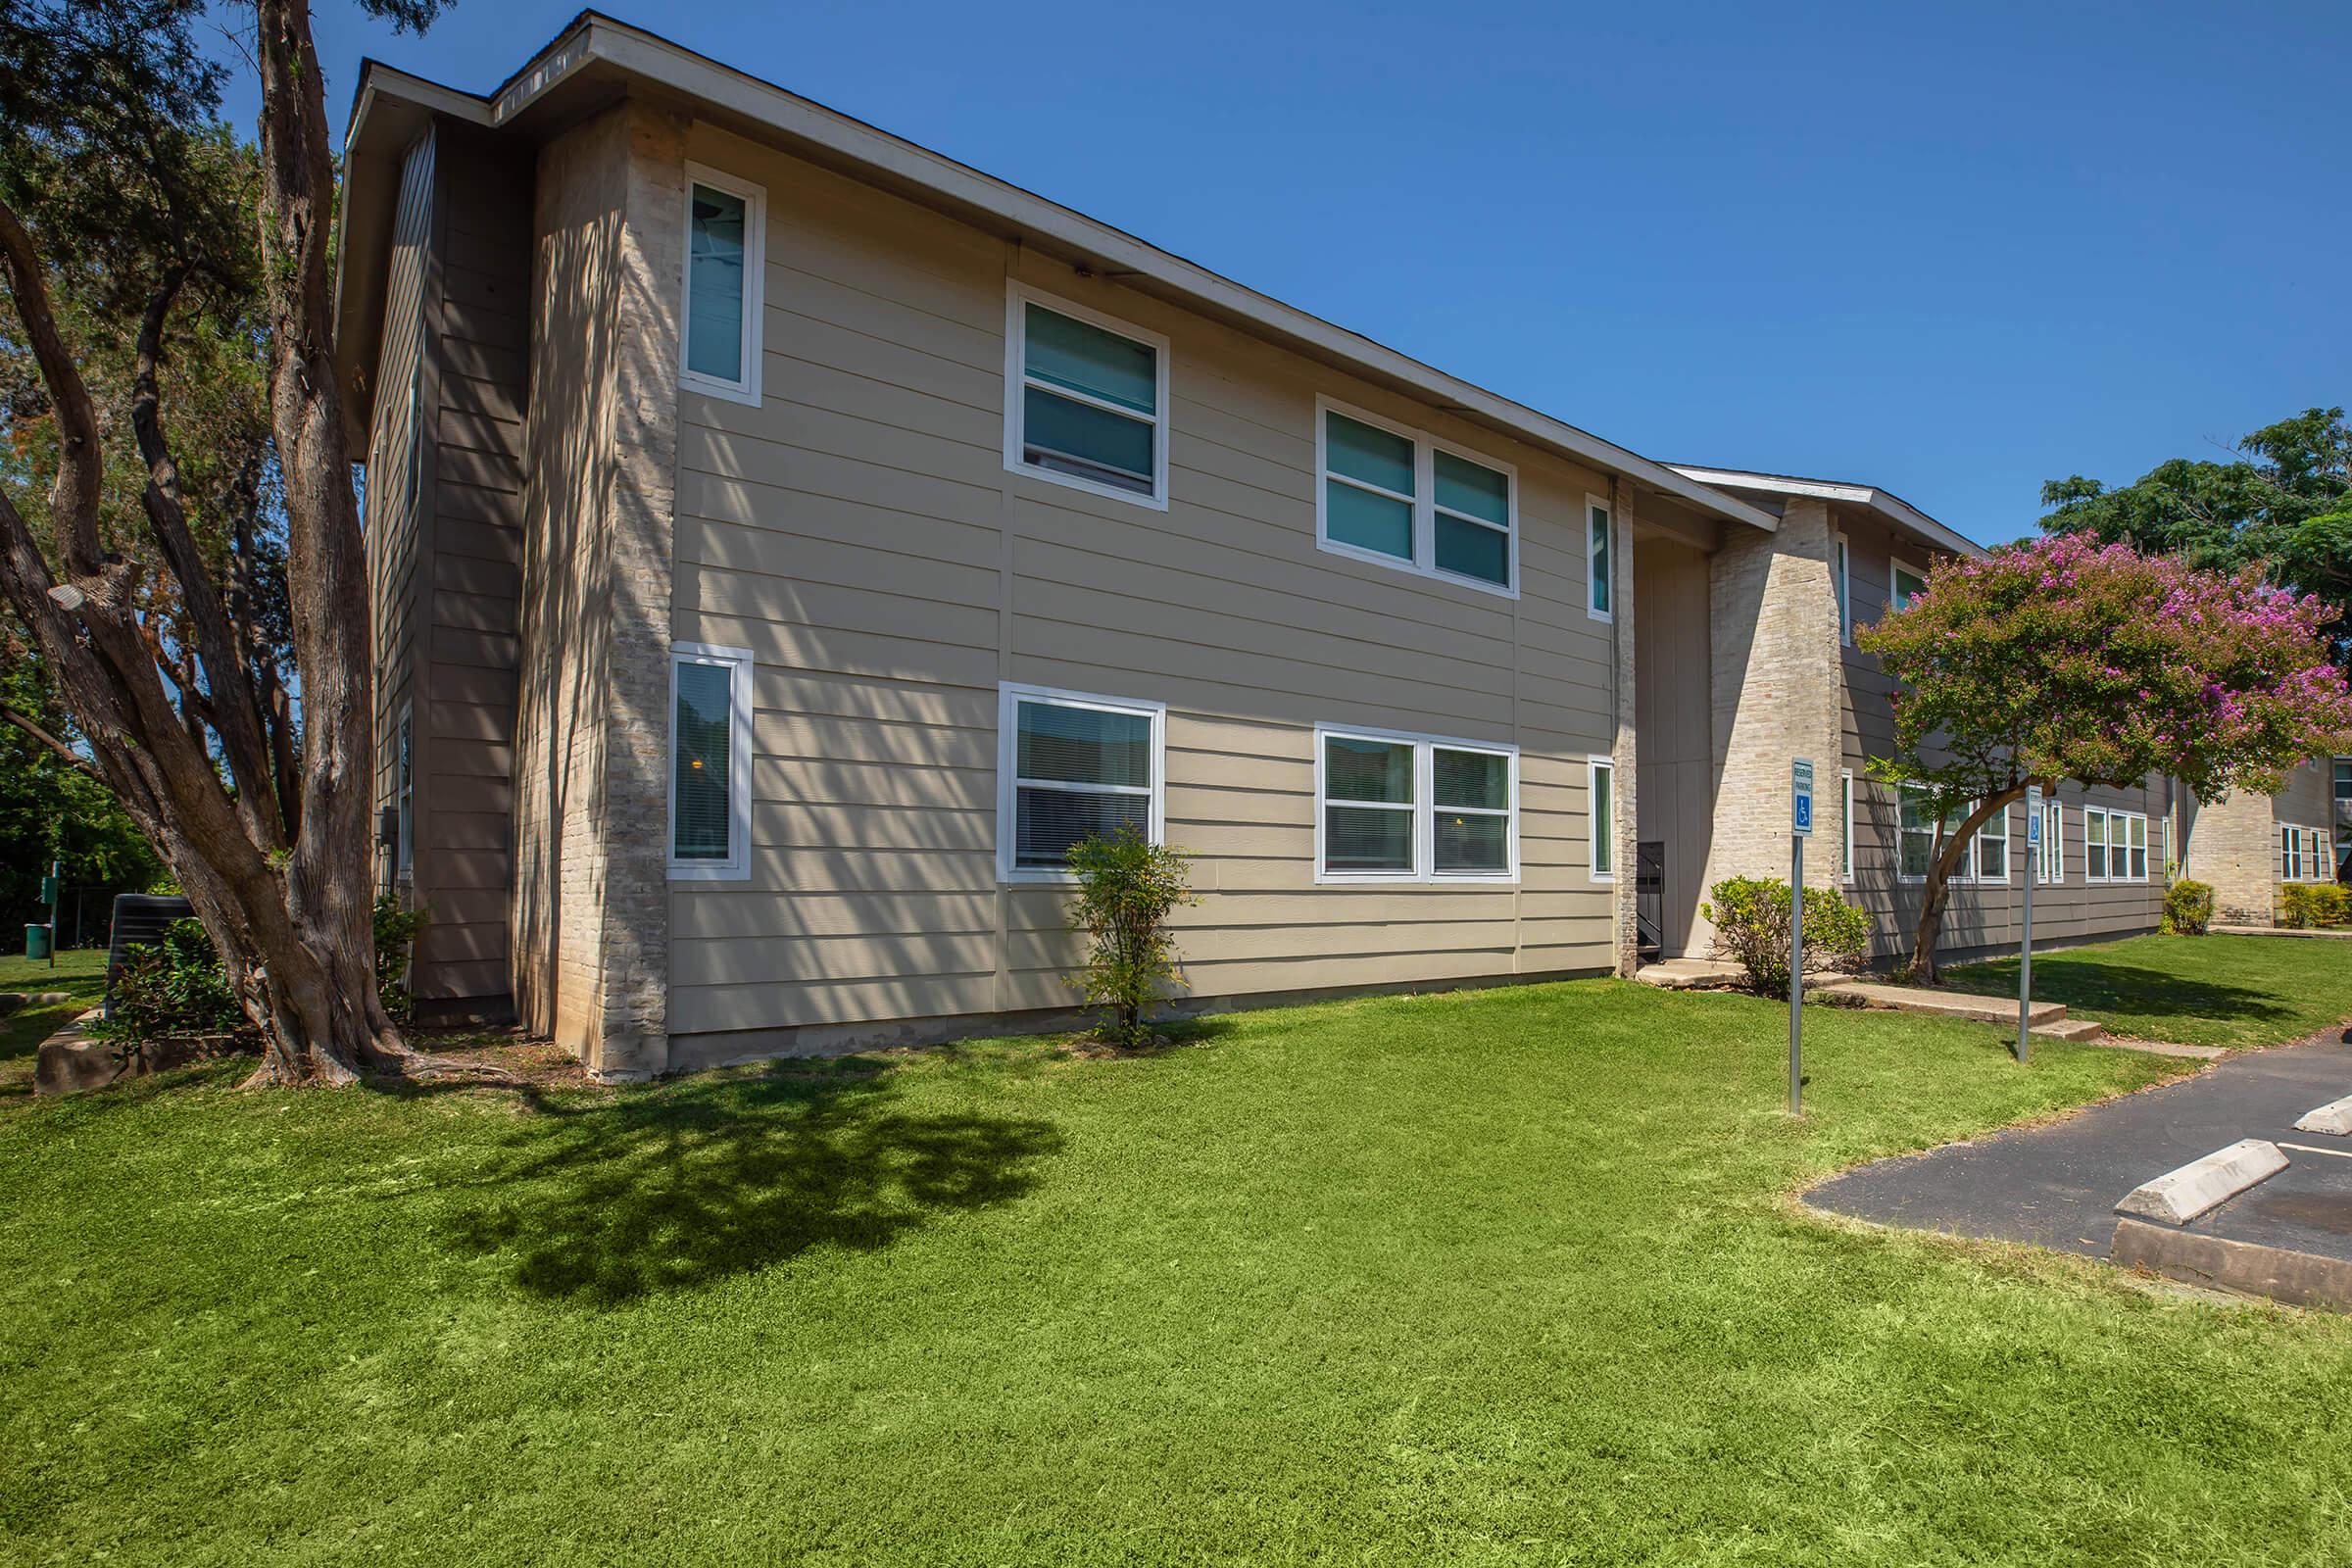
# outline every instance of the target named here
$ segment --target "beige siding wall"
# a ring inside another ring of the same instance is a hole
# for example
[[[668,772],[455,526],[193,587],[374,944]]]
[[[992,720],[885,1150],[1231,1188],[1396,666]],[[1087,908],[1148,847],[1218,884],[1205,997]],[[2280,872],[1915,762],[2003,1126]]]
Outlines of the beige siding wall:
[[[671,1030],[706,1054],[790,1047],[795,1031],[1066,1006],[1073,949],[1056,890],[997,885],[997,684],[1012,681],[1168,704],[1166,808],[1170,841],[1192,851],[1203,904],[1183,918],[1191,987],[1201,998],[1604,969],[1610,961],[1609,894],[1587,875],[1584,758],[1607,750],[1612,726],[1609,628],[1585,616],[1580,517],[1602,479],[1111,284],[1090,279],[869,189],[698,125],[687,154],[767,189],[764,404],[756,409],[688,392],[681,397],[674,632],[678,639],[754,648],[758,657],[753,877],[748,883],[673,884]],[[1516,888],[1315,886],[1312,725],[1326,720],[1522,745],[1522,884]],[[1008,274],[1170,337],[1172,507],[1162,513],[1006,472],[1001,455]],[[1313,421],[1320,392],[1424,427],[1519,466],[1523,598],[1510,601],[1317,551]]]
[[[1681,956],[1706,946],[1693,940],[1711,839],[1714,793],[1709,696],[1711,671],[1708,555],[1699,549],[1662,539],[1637,546],[1634,577],[1640,602],[1636,641],[1636,701],[1639,741],[1639,839],[1663,845],[1662,931],[1664,956]]]
[[[2093,941],[2153,930],[2160,916],[2164,884],[2164,822],[2171,805],[2167,781],[2154,777],[2141,789],[2085,791],[2071,783],[2058,792],[2064,810],[2063,881],[2034,888],[2035,945]],[[1867,759],[1893,754],[1892,685],[1874,657],[1849,647],[1845,650],[1844,766],[1855,773],[1854,879],[1845,891],[1874,914],[1874,952],[1883,958],[1909,952],[1922,887],[1897,876],[1899,807],[1895,792],[1861,778]],[[2020,939],[2028,857],[2023,804],[2009,809],[2011,874],[2006,884],[1955,885],[1946,907],[1938,955],[1945,957],[2015,946]],[[1849,540],[1853,617],[1857,628],[1875,621],[1888,607],[1892,557],[1925,566],[1929,553],[1900,541],[1876,518],[1840,509],[1836,523]],[[2146,882],[2086,880],[2083,806],[2141,811],[2148,815],[2148,874]]]

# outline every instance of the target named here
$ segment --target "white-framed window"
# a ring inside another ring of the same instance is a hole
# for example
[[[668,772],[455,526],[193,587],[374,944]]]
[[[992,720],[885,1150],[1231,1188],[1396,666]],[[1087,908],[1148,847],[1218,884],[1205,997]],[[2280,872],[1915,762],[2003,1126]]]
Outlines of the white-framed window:
[[[1898,786],[1898,849],[1897,877],[1903,881],[1925,881],[1934,860],[1937,822],[1926,812],[1929,792],[1924,786],[1905,784]],[[1955,823],[1948,817],[1944,824],[1947,832]]]
[[[760,403],[761,321],[765,224],[763,188],[718,171],[691,163],[686,166],[687,181],[684,285],[680,323],[680,381],[683,386],[717,397],[754,406]]]
[[[1850,884],[1854,878],[1855,811],[1855,777],[1852,769],[1842,769],[1841,774],[1841,831],[1842,837],[1840,882]]]
[[[2333,762],[2333,799],[2339,803],[2352,803],[2352,758],[2336,758]]]
[[[1508,596],[1517,595],[1516,469],[1513,466],[1459,449],[1422,431],[1325,397],[1317,399],[1317,536],[1320,549]]]
[[[1605,622],[1613,620],[1613,516],[1608,504],[1597,496],[1587,495],[1588,530],[1587,569],[1588,577],[1587,611],[1590,618]]]
[[[1840,643],[1849,647],[1853,641],[1853,623],[1850,585],[1850,543],[1843,534],[1835,534],[1832,541],[1832,562],[1833,581],[1838,616]]]
[[[2085,807],[2082,811],[2085,829],[2085,880],[2095,882],[2144,882],[2148,880],[2147,817],[2142,813],[2119,809]]]
[[[2331,880],[2335,874],[2331,834],[2322,830],[2289,825],[2281,825],[2280,880],[2318,882]]]
[[[2315,850],[2313,858],[2313,880],[2318,881],[2331,880],[2334,875],[2334,858],[2331,833],[2327,830],[2314,830]]]
[[[671,660],[668,816],[668,875],[673,880],[742,880],[750,875],[754,654],[750,649],[682,642],[673,645]]]
[[[2063,806],[2057,800],[2045,797],[2041,804],[2041,838],[2036,857],[2034,873],[2036,882],[2046,885],[2059,885],[2063,883]]]
[[[2010,813],[2006,806],[1991,814],[1979,829],[1973,845],[1973,877],[1975,881],[2006,883],[2010,878]]]
[[[1914,597],[1925,590],[1927,583],[1927,569],[1913,563],[1893,558],[1889,564],[1889,607],[1897,611],[1906,608]]]
[[[1067,850],[1086,837],[1110,835],[1130,825],[1153,844],[1164,843],[1164,704],[1006,683],[1000,687],[999,809],[999,872],[1004,882],[1068,881]]]
[[[1168,503],[1168,423],[1170,352],[1167,337],[1014,281],[1007,285],[1004,461],[1007,469],[1109,498],[1165,511]]]
[[[413,869],[415,836],[415,788],[412,707],[404,703],[398,719],[395,763],[396,804],[396,870],[404,877]]]
[[[1591,880],[1598,884],[1615,881],[1614,855],[1617,833],[1613,760],[1595,755],[1588,760],[1589,863]]]
[[[1518,876],[1518,751],[1510,746],[1322,723],[1315,729],[1316,829],[1316,880],[1320,883],[1513,882]]]

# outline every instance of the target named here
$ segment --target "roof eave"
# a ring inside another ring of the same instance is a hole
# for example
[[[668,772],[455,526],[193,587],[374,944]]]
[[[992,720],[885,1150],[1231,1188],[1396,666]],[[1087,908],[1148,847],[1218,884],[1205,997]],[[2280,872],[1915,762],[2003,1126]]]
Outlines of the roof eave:
[[[1870,510],[1936,548],[1966,558],[1984,555],[1984,548],[1887,492],[1868,485],[1676,464],[1668,466],[1694,481],[1730,489],[1743,489],[1786,497],[1812,497],[1842,502]]]

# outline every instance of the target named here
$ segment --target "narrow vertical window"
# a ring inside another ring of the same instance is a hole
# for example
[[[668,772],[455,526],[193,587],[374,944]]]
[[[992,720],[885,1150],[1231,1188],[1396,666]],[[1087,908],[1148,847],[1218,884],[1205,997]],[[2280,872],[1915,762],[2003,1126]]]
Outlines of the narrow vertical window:
[[[1332,875],[1365,874],[1411,875],[1417,873],[1415,747],[1407,741],[1333,734],[1323,737],[1323,871]]]
[[[2125,819],[2128,859],[2128,874],[2131,880],[2140,882],[2148,881],[2147,845],[2147,817],[2143,814],[2135,813]]]
[[[2110,817],[2104,809],[2085,807],[2083,813],[2085,837],[2085,881],[2103,881],[2109,878],[2108,830]]]
[[[1588,565],[1589,585],[1588,613],[1592,618],[1605,621],[1613,618],[1611,580],[1613,565],[1612,525],[1610,510],[1595,500],[1588,498]]]
[[[1840,642],[1848,646],[1852,643],[1852,622],[1850,589],[1850,551],[1848,541],[1841,535],[1833,540],[1833,562],[1834,587],[1838,616]]]
[[[1614,849],[1617,832],[1614,793],[1614,768],[1612,760],[1595,758],[1589,760],[1589,854],[1592,880],[1609,881],[1614,879]]]
[[[2292,826],[2282,826],[2280,830],[2280,879],[2286,881],[2301,880],[2299,832]]]
[[[1007,881],[1066,877],[1068,849],[1088,837],[1112,837],[1129,826],[1151,843],[1164,842],[1163,764],[1164,710],[1156,704],[1006,685],[1001,693],[1000,870]]]
[[[753,654],[751,650],[680,643],[672,651],[669,816],[669,871],[672,879],[739,879],[749,875],[750,785]]]
[[[2063,807],[2054,800],[2045,800],[2041,806],[2042,818],[2041,837],[2035,867],[2036,879],[2043,884],[2056,885],[2063,881]]]
[[[1841,770],[1841,827],[1842,837],[1840,878],[1842,883],[1852,883],[1854,876],[1855,811],[1855,783],[1853,771]]]
[[[686,387],[756,406],[760,401],[761,280],[763,266],[764,195],[760,189],[700,166],[689,166],[684,301],[681,323],[680,381]]]
[[[415,838],[415,803],[412,710],[404,705],[398,723],[395,766],[396,770],[397,813],[396,865],[399,872],[405,875],[412,869]]]
[[[1009,297],[1005,463],[1011,468],[1114,498],[1164,507],[1166,500],[1167,340],[1064,302],[1049,302],[1015,285]]]

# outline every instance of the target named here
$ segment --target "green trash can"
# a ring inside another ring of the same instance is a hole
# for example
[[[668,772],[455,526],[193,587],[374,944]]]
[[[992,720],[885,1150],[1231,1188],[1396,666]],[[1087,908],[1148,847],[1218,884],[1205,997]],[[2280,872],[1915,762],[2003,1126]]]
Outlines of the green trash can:
[[[24,929],[25,935],[25,956],[32,960],[46,960],[52,956],[52,930],[47,924],[27,924]]]

